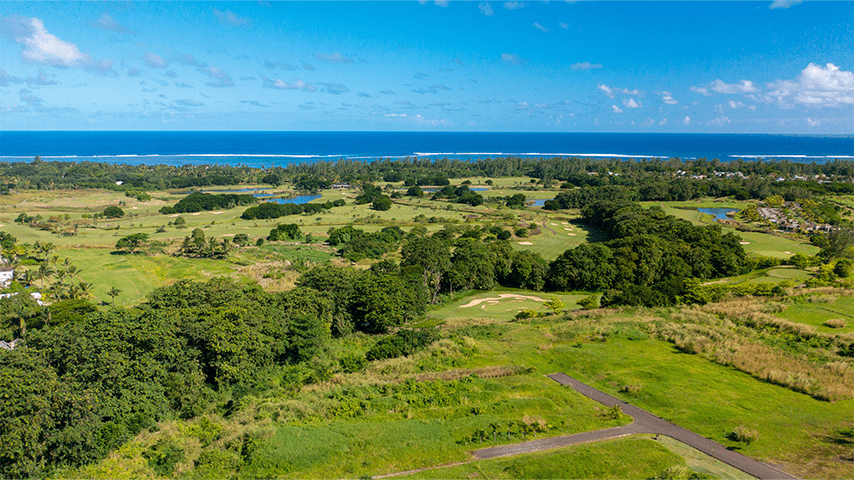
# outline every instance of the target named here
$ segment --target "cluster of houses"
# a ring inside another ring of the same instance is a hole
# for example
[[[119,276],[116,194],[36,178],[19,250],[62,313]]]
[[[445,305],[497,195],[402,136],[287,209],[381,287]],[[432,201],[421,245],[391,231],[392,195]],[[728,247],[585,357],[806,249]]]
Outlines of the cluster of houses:
[[[782,230],[793,232],[812,233],[829,233],[834,230],[834,226],[827,224],[822,224],[811,222],[794,220],[784,214],[780,208],[760,207],[757,210],[762,219],[776,225]],[[791,204],[791,208],[797,208],[797,204]]]

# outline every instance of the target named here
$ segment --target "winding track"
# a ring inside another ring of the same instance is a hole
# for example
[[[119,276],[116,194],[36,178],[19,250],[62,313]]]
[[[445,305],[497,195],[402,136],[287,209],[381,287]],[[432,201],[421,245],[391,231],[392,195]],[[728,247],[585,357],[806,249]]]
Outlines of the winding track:
[[[471,453],[478,459],[487,459],[543,450],[575,444],[593,442],[635,434],[658,434],[668,436],[715,458],[761,480],[795,479],[796,478],[771,466],[727,449],[723,445],[666,421],[646,411],[618,399],[562,373],[546,375],[563,385],[571,387],[583,395],[609,407],[619,404],[623,412],[633,417],[634,422],[626,426],[520,443],[477,450]]]

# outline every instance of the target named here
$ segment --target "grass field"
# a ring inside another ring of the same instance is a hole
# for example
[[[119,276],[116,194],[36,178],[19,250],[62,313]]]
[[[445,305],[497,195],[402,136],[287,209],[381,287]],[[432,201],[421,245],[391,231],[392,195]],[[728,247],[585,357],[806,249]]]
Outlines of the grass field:
[[[825,296],[824,300],[815,303],[799,302],[791,304],[783,311],[776,314],[778,316],[787,320],[814,326],[820,332],[837,334],[854,332],[854,297],[846,296],[835,296],[831,294]],[[841,328],[832,328],[825,323],[832,319],[842,319],[847,324]]]
[[[427,312],[428,317],[451,323],[484,320],[494,322],[511,321],[520,310],[533,310],[543,314],[552,312],[542,303],[555,298],[560,299],[565,305],[565,310],[571,310],[579,308],[576,302],[590,295],[589,293],[567,294],[551,294],[513,289],[500,289],[487,292],[480,292]]]

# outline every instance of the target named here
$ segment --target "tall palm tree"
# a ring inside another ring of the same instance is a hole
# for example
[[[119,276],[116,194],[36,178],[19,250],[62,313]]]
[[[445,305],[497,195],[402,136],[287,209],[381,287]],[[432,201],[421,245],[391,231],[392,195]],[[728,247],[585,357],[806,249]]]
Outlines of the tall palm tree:
[[[114,287],[112,287],[108,290],[107,294],[111,296],[112,300],[112,305],[114,309],[115,307],[115,299],[121,292],[122,291]]]
[[[46,284],[45,277],[49,277],[55,273],[53,269],[47,262],[44,262],[39,265],[38,271],[38,275],[40,279],[42,284],[42,288],[44,288]]]
[[[91,290],[92,284],[84,281],[80,281],[76,286],[76,290],[75,294],[72,298],[79,299],[85,299],[91,297]]]

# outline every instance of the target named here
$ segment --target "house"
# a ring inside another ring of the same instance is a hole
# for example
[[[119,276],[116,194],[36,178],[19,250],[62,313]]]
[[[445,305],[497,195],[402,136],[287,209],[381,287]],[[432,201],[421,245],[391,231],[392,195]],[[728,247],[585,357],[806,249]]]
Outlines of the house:
[[[10,267],[0,267],[0,288],[8,288],[14,278],[14,269]]]
[[[336,189],[347,189],[351,188],[350,184],[346,183],[334,183],[331,188]]]

